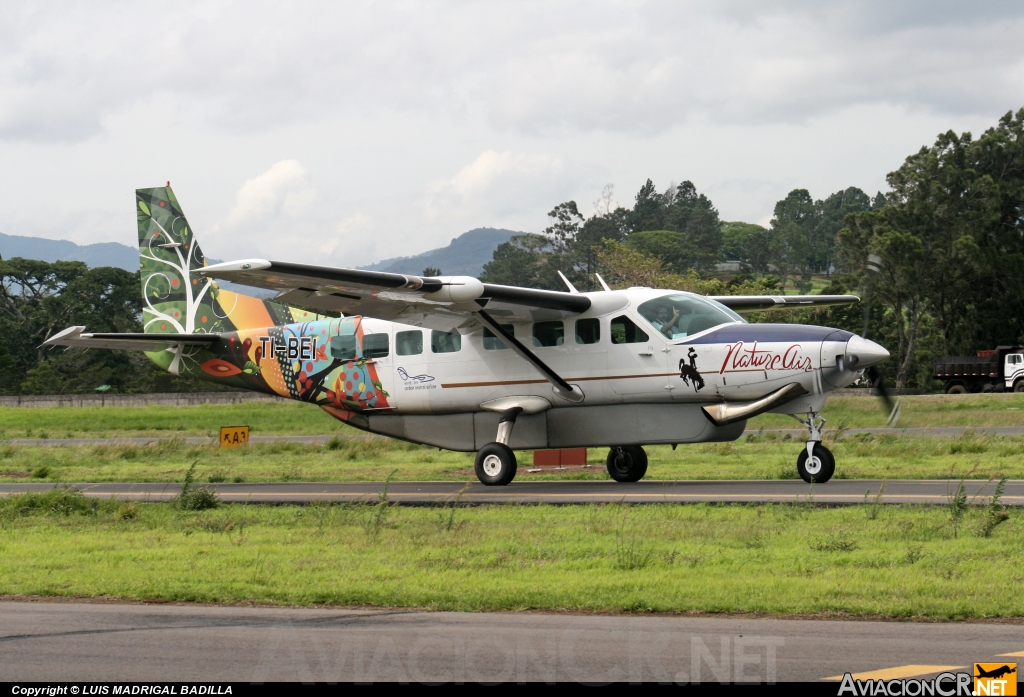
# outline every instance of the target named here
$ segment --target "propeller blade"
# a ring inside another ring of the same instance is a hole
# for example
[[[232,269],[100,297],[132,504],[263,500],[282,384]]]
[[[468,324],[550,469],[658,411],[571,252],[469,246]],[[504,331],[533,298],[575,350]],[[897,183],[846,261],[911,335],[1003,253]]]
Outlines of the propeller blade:
[[[868,376],[872,386],[876,390],[882,401],[886,410],[889,414],[886,424],[887,427],[895,427],[901,415],[901,406],[898,401],[893,400],[888,390],[884,385],[880,374],[876,366],[871,366],[867,371]]]

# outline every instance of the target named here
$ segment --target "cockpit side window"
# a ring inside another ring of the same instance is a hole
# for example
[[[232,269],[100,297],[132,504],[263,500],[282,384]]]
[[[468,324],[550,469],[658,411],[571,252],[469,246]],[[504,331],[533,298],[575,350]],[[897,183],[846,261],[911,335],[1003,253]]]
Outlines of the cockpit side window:
[[[610,328],[611,344],[617,344],[638,343],[647,342],[649,338],[646,333],[635,324],[629,317],[623,315],[615,318],[610,321]]]
[[[670,339],[681,338],[693,335],[719,325],[744,321],[740,316],[720,304],[686,295],[677,294],[663,296],[642,303],[638,308],[639,314],[663,336]]]

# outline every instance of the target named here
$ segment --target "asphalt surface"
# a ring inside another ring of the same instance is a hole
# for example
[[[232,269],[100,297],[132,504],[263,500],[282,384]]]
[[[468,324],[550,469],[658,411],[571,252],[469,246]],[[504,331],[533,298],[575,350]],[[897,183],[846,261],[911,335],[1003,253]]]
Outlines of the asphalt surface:
[[[800,480],[650,480],[627,484],[611,481],[516,481],[505,487],[487,487],[477,482],[390,482],[387,489],[389,500],[405,505],[422,505],[514,503],[580,504],[585,503],[680,503],[699,502],[744,503],[761,502],[823,504],[856,504],[865,502],[865,494],[873,502],[883,483],[878,480],[835,480],[812,486]],[[285,483],[236,483],[207,484],[223,501],[242,503],[306,503],[314,501],[353,502],[375,502],[384,489],[383,482],[331,482],[309,483],[289,482]],[[886,482],[880,502],[895,504],[946,504],[957,489],[959,480],[893,480]],[[148,501],[168,500],[180,493],[179,483],[72,483],[90,497]],[[1024,480],[1009,480],[1001,500],[1005,505],[1024,506]],[[977,503],[994,492],[995,483],[982,480],[965,481],[966,494]],[[2,483],[0,495],[47,490],[57,485],[50,483]]]
[[[992,623],[966,624],[648,616],[598,616],[528,613],[478,613],[107,604],[0,601],[0,681],[174,681],[433,682],[577,681],[692,682],[743,681],[816,681],[843,675],[884,671],[891,676],[928,675],[981,662],[1013,662],[1021,659],[1004,655],[1024,651],[1024,626]]]
[[[14,445],[37,446],[130,444],[140,445],[167,440],[178,440],[190,444],[209,444],[218,442],[217,437],[193,436],[188,437],[166,436],[140,437],[80,438],[41,438],[5,439],[0,442]],[[925,437],[955,437],[967,431],[983,434],[1010,436],[1024,436],[1024,427],[935,427],[933,428],[867,428],[845,429],[843,435],[852,435],[860,433],[901,435]],[[370,439],[384,437],[373,435],[310,435],[306,436],[251,436],[250,442],[257,443],[290,442],[312,444],[323,444],[334,438],[345,439]],[[773,433],[782,436],[787,434],[796,439],[805,438],[807,429],[764,429],[763,434]],[[755,434],[760,431],[748,429],[744,435]]]

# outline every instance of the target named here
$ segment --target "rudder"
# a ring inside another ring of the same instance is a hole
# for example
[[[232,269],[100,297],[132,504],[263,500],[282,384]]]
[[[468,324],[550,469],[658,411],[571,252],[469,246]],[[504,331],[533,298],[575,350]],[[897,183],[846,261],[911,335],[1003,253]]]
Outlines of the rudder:
[[[172,190],[169,186],[136,190],[141,286],[144,301],[143,312],[144,331],[148,333],[191,333],[200,332],[221,333],[323,319],[320,315],[293,307],[221,289],[213,281],[194,272],[207,265],[205,257]]]

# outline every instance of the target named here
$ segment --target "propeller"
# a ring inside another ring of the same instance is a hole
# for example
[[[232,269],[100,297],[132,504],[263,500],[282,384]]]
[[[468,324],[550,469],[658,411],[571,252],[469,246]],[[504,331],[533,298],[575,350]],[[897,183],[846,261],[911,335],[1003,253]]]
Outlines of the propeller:
[[[895,427],[901,415],[901,406],[898,401],[893,399],[888,389],[883,383],[882,377],[876,366],[872,366],[867,369],[866,373],[871,385],[882,400],[884,407],[889,414],[886,423],[886,427]]]
[[[876,365],[870,365],[865,372],[871,386],[881,399],[885,409],[889,414],[886,423],[886,427],[895,427],[901,415],[901,406],[898,401],[893,399],[890,392],[883,383],[882,377]],[[873,276],[880,272],[883,264],[882,258],[874,254],[868,254],[866,268],[868,272],[868,282],[866,286],[863,331],[861,336],[865,339],[869,339],[870,309],[872,282]],[[849,357],[854,360],[849,361],[851,368],[856,362],[856,357]]]

